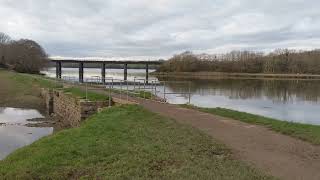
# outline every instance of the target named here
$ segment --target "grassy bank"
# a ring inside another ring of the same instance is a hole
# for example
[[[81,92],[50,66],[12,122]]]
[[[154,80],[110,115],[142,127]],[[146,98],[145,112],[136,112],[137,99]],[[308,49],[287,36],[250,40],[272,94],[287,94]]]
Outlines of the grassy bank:
[[[40,140],[27,147],[18,150],[12,154],[3,161],[0,161],[0,179],[76,179],[80,178],[91,179],[99,177],[105,179],[204,179],[271,179],[241,163],[232,159],[227,149],[199,131],[183,125],[145,110],[140,107],[135,105],[127,106],[113,107],[95,115],[82,124],[80,128],[65,130]]]
[[[314,125],[303,124],[290,122],[282,121],[275,119],[261,116],[243,112],[236,111],[228,109],[222,108],[201,108],[193,106],[185,105],[183,105],[183,107],[195,109],[200,111],[217,115],[241,121],[252,124],[261,125],[269,128],[274,131],[300,139],[318,145],[320,145],[320,126]]]
[[[79,88],[74,87],[70,87],[68,88],[61,88],[62,91],[66,93],[76,97],[80,99],[87,99],[91,101],[105,101],[109,99],[109,97],[108,96],[97,93],[91,92],[92,91],[87,91],[87,92]]]
[[[128,93],[129,96],[133,97],[137,97],[146,99],[150,99],[154,96],[153,95],[151,92],[142,90],[131,90],[127,91],[126,89],[121,90],[117,89],[112,89],[111,91],[114,93],[121,94],[119,93],[126,95]],[[105,90],[108,92],[109,92],[109,89]]]
[[[45,106],[44,105],[42,100],[39,96],[40,90],[39,86],[46,87],[52,85],[46,81],[39,80],[35,82],[30,80],[29,75],[28,77],[17,73],[11,72],[4,70],[0,70],[0,106],[4,107],[27,108],[34,109],[43,110]]]
[[[39,97],[40,88],[58,89],[70,94],[80,99],[86,99],[93,101],[99,101],[108,100],[109,97],[105,95],[101,95],[101,94],[88,91],[88,92],[80,88],[76,87],[63,87],[63,85],[52,80],[39,75],[22,74],[1,70],[0,72],[0,76],[1,78],[5,78],[9,79],[6,81],[10,82],[16,90],[15,89],[16,92],[29,91],[29,92],[26,93],[31,93],[30,90],[35,91],[34,95]]]

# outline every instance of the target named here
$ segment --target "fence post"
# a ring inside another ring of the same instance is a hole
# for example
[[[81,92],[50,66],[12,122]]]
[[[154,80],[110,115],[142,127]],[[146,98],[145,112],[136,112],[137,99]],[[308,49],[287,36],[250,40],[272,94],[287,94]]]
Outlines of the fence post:
[[[120,79],[119,84],[120,82],[120,99],[122,99],[122,81]]]
[[[188,90],[189,88],[188,92],[189,90],[188,95],[188,103],[190,106],[191,102],[191,82],[188,83]]]
[[[143,94],[145,100],[146,98],[146,80],[144,80],[144,91],[143,89],[144,96]]]
[[[127,89],[127,102],[129,99],[129,92],[128,81],[126,81]]]
[[[155,90],[154,88],[155,92],[154,94],[155,96],[155,100],[157,97],[157,86],[156,81],[154,81],[155,85]]]
[[[133,92],[135,92],[135,83],[136,77],[134,77],[134,81],[133,84],[134,82],[133,87]]]
[[[164,92],[163,94],[164,98],[165,103],[166,101],[166,82],[164,82]]]
[[[85,83],[86,87],[86,102],[88,99],[88,94],[87,83]]]
[[[109,102],[109,108],[111,105],[111,84],[109,84],[109,100],[108,98]]]

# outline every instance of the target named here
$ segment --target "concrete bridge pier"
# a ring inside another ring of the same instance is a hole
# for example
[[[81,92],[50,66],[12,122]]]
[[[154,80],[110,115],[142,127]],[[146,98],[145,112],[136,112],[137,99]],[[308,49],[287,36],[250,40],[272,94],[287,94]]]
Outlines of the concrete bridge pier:
[[[62,62],[61,61],[57,61],[56,64],[56,77],[57,79],[61,79],[62,75]]]
[[[127,65],[129,64],[124,64],[124,80],[127,80]]]
[[[84,79],[83,80],[84,74],[84,64],[85,63],[81,62],[79,64],[79,82],[81,83],[85,82],[83,81]]]
[[[105,84],[106,82],[106,69],[105,71],[106,67],[106,64],[104,63],[102,63],[101,75],[102,79],[102,83]]]

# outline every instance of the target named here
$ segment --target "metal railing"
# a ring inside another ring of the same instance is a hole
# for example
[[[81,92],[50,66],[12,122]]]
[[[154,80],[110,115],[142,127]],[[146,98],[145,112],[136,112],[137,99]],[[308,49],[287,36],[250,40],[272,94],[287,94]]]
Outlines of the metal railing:
[[[156,101],[164,102],[168,102],[168,96],[173,95],[182,96],[187,98],[187,103],[191,105],[191,82],[187,81],[159,81],[156,79],[150,79],[148,82],[146,79],[134,77],[133,81],[119,79],[111,77],[105,77],[105,84],[99,76],[94,76],[87,78],[85,78],[83,83],[79,82],[78,78],[70,76],[63,76],[61,80],[62,81],[69,83],[81,85],[85,85],[86,91],[86,100],[87,98],[89,90],[93,90],[93,88],[98,89],[106,89],[110,97],[111,97],[113,93],[117,93],[121,99],[125,99],[128,101],[130,96],[133,96],[146,99],[150,99]],[[173,84],[175,85],[180,84],[186,87],[187,85],[187,91],[186,88],[177,90],[173,90],[169,91],[169,84]],[[109,99],[109,105],[112,103]]]

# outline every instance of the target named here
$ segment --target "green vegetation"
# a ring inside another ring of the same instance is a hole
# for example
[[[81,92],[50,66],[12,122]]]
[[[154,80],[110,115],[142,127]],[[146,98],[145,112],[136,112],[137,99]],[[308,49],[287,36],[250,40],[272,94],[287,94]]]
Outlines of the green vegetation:
[[[16,73],[5,70],[0,70],[0,106],[5,107],[27,108],[40,110],[44,109],[44,107],[43,102],[41,98],[39,98],[40,90],[39,85],[35,83],[34,82],[29,76]],[[46,86],[47,81],[39,81],[38,83],[42,86]]]
[[[147,99],[151,99],[153,96],[153,94],[151,92],[142,90],[129,90],[128,93],[128,95],[134,97],[138,97]],[[118,89],[112,89],[112,92],[120,94],[120,93],[125,94],[127,94],[127,90],[125,89],[122,90],[122,91]],[[109,91],[109,89],[105,90],[108,91]]]
[[[81,99],[86,99],[86,98],[91,101],[103,101],[108,100],[109,97],[105,95],[97,93],[90,91],[86,92],[86,91],[79,88],[73,87],[69,87],[71,88],[62,88],[62,90],[66,93],[72,94],[72,95],[77,97]]]
[[[252,124],[261,125],[269,128],[274,131],[297,138],[304,140],[317,145],[320,145],[320,126],[296,123],[283,121],[270,118],[252,114],[248,113],[231,110],[223,108],[203,108],[192,106],[187,105],[183,105],[183,107],[195,109],[200,111],[217,115],[241,121]]]
[[[27,86],[31,86],[36,85],[41,87],[42,88],[48,88],[52,89],[57,88],[62,88],[62,86],[60,83],[56,83],[55,81],[48,79],[43,76],[37,75],[24,74],[8,72],[6,72],[11,74],[11,76],[12,80],[16,81],[16,82],[24,84]]]
[[[4,160],[0,162],[0,179],[94,179],[98,177],[108,179],[241,179],[245,180],[252,179],[271,179],[271,177],[267,177],[230,157],[230,152],[222,145],[212,140],[212,138],[191,127],[179,124],[172,120],[163,117],[145,110],[137,105],[132,105],[128,106],[120,106],[107,109],[93,116],[86,121],[78,128],[70,129],[61,131],[53,135],[43,138],[29,146],[20,149],[16,151]]]
[[[64,88],[61,84],[49,79],[39,75],[35,75],[23,74],[13,73],[7,72],[11,74],[11,79],[26,87],[31,86],[38,86],[42,88],[58,89],[70,94],[78,98],[82,99],[86,99],[86,98],[91,101],[101,101],[108,100],[108,96],[93,92],[89,91],[86,94],[86,91],[76,87]]]

